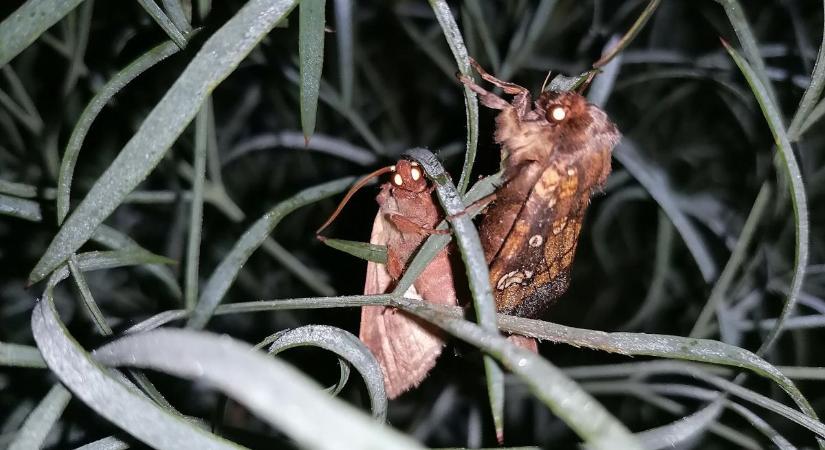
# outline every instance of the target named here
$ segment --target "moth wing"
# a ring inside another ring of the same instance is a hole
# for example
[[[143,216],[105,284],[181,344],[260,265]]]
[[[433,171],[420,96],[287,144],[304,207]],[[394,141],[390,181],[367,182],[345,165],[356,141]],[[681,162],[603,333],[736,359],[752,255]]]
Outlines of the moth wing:
[[[397,309],[380,306],[364,306],[362,310],[359,337],[377,359],[383,371],[386,393],[391,399],[418,385],[434,366],[444,344],[443,340],[433,327]],[[369,294],[386,293],[394,282],[385,265],[368,261],[364,293]],[[386,243],[384,218],[378,214],[374,223],[371,243],[378,244]],[[405,297],[422,299],[414,284],[405,293]],[[453,303],[456,296],[453,291]],[[425,272],[433,265],[429,265]]]
[[[605,152],[591,152],[574,154],[570,159],[560,158],[548,165],[544,170],[528,196],[502,246],[499,254],[520,256],[516,258],[496,258],[491,266],[490,274],[499,311],[526,317],[538,317],[550,305],[552,300],[563,294],[569,285],[569,274],[582,224],[592,191],[601,187],[610,165],[610,148]]]

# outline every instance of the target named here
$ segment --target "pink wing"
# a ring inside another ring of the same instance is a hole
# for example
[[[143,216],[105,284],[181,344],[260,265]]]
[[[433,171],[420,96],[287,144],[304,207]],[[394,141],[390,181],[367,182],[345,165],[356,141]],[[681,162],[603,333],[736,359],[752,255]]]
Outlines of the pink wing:
[[[444,342],[437,329],[397,309],[379,306],[367,306],[362,308],[360,338],[375,356],[382,368],[387,395],[391,399],[416,386],[425,378],[434,365],[444,346]],[[407,290],[405,297],[425,299],[434,303],[457,304],[447,253],[443,252],[434,259],[416,283]],[[368,261],[364,294],[378,294],[387,292],[394,283],[385,265]],[[386,232],[389,228],[379,212],[374,222],[371,239],[371,243],[384,245],[387,241]],[[440,294],[438,299],[434,294]],[[446,290],[443,286],[451,287]]]

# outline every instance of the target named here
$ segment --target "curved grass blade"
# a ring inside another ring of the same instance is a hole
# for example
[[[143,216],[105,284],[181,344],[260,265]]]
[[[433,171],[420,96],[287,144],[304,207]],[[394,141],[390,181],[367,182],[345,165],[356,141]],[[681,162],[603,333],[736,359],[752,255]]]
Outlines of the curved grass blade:
[[[300,71],[300,99],[301,121],[305,142],[308,143],[315,129],[318,100],[324,56],[325,0],[300,0],[299,15],[299,49]]]
[[[70,12],[82,2],[82,0],[28,0],[3,21],[0,25],[0,67],[4,66],[37,39],[40,35]]]
[[[94,351],[95,359],[109,365],[126,365],[149,368],[191,379],[206,380],[249,409],[265,421],[281,430],[305,448],[338,449],[343,443],[352,448],[421,448],[400,433],[375,423],[353,408],[322,393],[321,388],[297,370],[279,360],[253,351],[249,345],[224,336],[188,330],[165,329],[126,336]]]
[[[206,449],[238,449],[235,445],[188,422],[180,416],[171,413],[159,407],[123,383],[104,367],[95,362],[73,338],[59,319],[49,289],[35,307],[32,316],[32,334],[44,358],[54,373],[73,394],[96,412],[147,445],[157,448],[177,448]]]
[[[172,41],[168,41],[155,47],[142,55],[112,77],[91,100],[79,117],[66,146],[58,174],[57,195],[56,199],[58,226],[62,223],[68,213],[70,201],[70,192],[74,169],[81,148],[89,129],[99,113],[112,97],[120,91],[140,74],[166,58],[178,52],[180,48]]]
[[[279,203],[254,223],[236,243],[232,249],[214,271],[206,283],[187,326],[191,328],[201,328],[205,326],[215,309],[222,299],[248,258],[266,239],[282,218],[296,209],[345,190],[353,181],[352,176],[322,184],[302,191],[290,198]]]
[[[445,0],[429,0],[450,49],[454,57],[459,70],[462,74],[472,77],[472,70],[469,63],[469,58],[465,44],[448,4]],[[477,149],[478,139],[478,127],[479,115],[477,97],[470,89],[462,85],[465,103],[467,131],[467,142],[464,163],[457,187],[459,193],[464,194],[468,187]]]
[[[724,46],[742,72],[751,88],[758,102],[772,133],[783,163],[780,167],[784,168],[794,212],[795,236],[795,251],[793,275],[787,299],[775,326],[761,344],[757,354],[763,354],[771,348],[782,332],[784,322],[794,311],[803,283],[809,255],[809,229],[808,208],[803,178],[789,139],[786,133],[777,104],[773,99],[771,92],[761,81],[759,77],[750,64],[741,57],[736,50],[723,41]]]
[[[222,27],[212,35],[166,94],[150,113],[111,165],[97,181],[83,200],[65,222],[29,276],[30,284],[41,280],[84,244],[95,230],[124,199],[153,169],[196,114],[207,96],[222,80],[226,78],[254,47],[295,4],[295,0],[283,0],[274,2],[263,0],[250,0]]]
[[[18,450],[37,449],[42,448],[45,440],[49,432],[60,418],[71,397],[71,393],[59,383],[55,383],[46,395],[37,406],[29,415],[23,425],[18,431],[16,436],[9,446],[7,450]]]
[[[264,341],[261,345],[270,345],[268,352],[272,354],[277,354],[288,349],[301,346],[315,346],[332,352],[356,368],[364,380],[370,397],[373,417],[382,423],[386,421],[387,407],[388,400],[386,395],[382,370],[374,356],[364,344],[357,337],[342,329],[325,325],[308,325],[286,331],[277,333]]]

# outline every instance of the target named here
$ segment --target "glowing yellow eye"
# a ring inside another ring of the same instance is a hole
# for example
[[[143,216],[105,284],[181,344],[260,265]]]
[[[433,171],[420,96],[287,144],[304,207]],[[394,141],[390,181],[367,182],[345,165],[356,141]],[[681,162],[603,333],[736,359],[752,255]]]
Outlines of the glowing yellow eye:
[[[561,121],[565,119],[566,117],[566,112],[564,108],[562,107],[556,107],[552,109],[551,114],[552,119],[556,121]]]
[[[416,168],[412,168],[410,172],[411,176],[411,177],[414,181],[418,181],[421,177],[421,172],[420,170]]]
[[[393,183],[398,186],[401,186],[403,183],[403,179],[401,175],[399,174],[395,174],[393,178]]]

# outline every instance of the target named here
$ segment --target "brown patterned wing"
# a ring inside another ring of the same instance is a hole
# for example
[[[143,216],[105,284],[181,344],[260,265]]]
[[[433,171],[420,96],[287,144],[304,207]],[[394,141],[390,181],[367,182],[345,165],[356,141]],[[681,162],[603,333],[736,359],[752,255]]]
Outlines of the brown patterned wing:
[[[569,276],[582,224],[591,194],[601,187],[610,169],[610,146],[602,151],[588,151],[556,156],[542,172],[518,214],[490,268],[490,278],[496,298],[497,309],[501,312],[527,317],[538,317],[551,305],[553,300],[565,292],[569,284]]]

